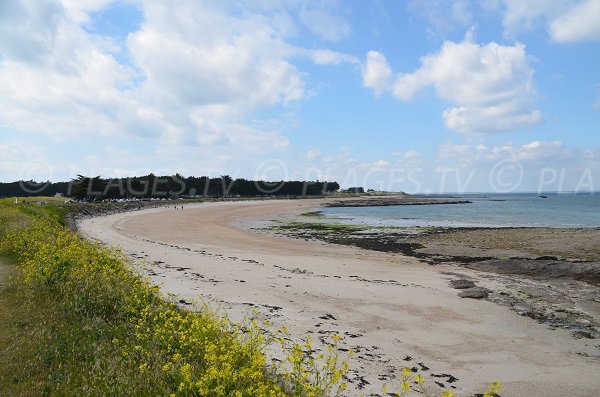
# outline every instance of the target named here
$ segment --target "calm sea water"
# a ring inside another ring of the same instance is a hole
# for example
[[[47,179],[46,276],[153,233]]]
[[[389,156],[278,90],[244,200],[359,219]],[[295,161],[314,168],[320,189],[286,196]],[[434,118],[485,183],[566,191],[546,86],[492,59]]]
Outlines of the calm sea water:
[[[323,215],[328,217],[351,218],[351,222],[373,225],[412,226],[471,227],[551,227],[566,228],[571,227],[600,228],[600,193],[590,194],[572,194],[542,193],[548,198],[542,198],[537,194],[524,194],[467,194],[453,197],[470,200],[473,204],[436,205],[340,208],[323,208]]]

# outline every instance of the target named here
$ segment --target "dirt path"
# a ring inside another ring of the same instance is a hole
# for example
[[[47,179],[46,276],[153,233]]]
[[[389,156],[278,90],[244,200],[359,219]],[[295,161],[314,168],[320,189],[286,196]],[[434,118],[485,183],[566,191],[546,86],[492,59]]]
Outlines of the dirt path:
[[[13,270],[14,266],[7,264],[1,257],[0,260],[0,287],[1,287],[7,282],[9,277]]]

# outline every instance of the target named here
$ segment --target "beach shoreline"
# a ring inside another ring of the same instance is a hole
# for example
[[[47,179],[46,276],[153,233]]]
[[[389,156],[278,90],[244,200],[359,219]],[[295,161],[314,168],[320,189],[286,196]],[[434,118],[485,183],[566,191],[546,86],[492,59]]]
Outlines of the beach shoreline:
[[[587,228],[572,229],[541,227],[524,227],[434,228],[373,226],[361,223],[352,223],[352,219],[323,218],[318,210],[282,220],[278,220],[254,229],[264,233],[298,239],[308,239],[343,245],[354,246],[369,250],[403,254],[432,265],[446,264],[478,271],[468,284],[464,282],[460,292],[473,298],[489,300],[550,327],[570,330],[576,338],[600,339],[600,301],[598,297],[600,281],[600,230]],[[494,280],[497,284],[494,290],[480,288],[473,280]]]
[[[183,211],[170,208],[149,209],[80,220],[78,226],[83,235],[110,245],[121,246],[124,252],[139,261],[164,292],[175,294],[183,305],[200,295],[209,303],[220,306],[235,320],[248,313],[249,307],[258,310],[263,318],[277,325],[287,325],[294,337],[313,334],[316,340],[337,331],[342,337],[342,345],[357,351],[349,376],[351,395],[379,393],[381,384],[396,384],[402,366],[413,367],[425,376],[429,384],[436,382],[466,393],[482,392],[489,381],[502,380],[505,386],[504,395],[588,396],[600,387],[594,374],[599,362],[597,344],[586,339],[574,339],[568,331],[560,329],[553,330],[491,302],[459,298],[448,282],[455,279],[478,278],[481,272],[448,264],[433,266],[399,253],[371,251],[353,247],[262,235],[239,227],[241,223],[253,224],[292,214],[296,215],[319,208],[325,200],[274,200],[267,202],[212,203],[185,205]],[[484,280],[480,286],[494,288],[495,280]]]

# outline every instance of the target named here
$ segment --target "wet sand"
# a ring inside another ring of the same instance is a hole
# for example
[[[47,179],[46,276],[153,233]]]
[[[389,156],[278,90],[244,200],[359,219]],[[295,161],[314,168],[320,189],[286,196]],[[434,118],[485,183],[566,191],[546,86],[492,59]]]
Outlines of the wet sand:
[[[89,237],[123,248],[124,252],[148,264],[147,271],[164,292],[175,294],[184,304],[199,295],[208,302],[223,307],[233,319],[240,319],[251,306],[276,325],[286,324],[295,338],[313,334],[316,339],[338,331],[342,336],[342,345],[358,352],[351,362],[350,395],[380,393],[381,384],[396,385],[402,366],[416,367],[429,384],[439,383],[465,393],[483,392],[488,381],[501,380],[504,390],[501,396],[594,396],[600,388],[600,346],[597,340],[573,338],[568,330],[552,329],[492,302],[460,298],[448,282],[457,278],[475,278],[482,287],[497,288],[494,279],[480,279],[480,272],[451,265],[432,266],[402,254],[364,250],[359,248],[261,235],[232,225],[269,220],[281,215],[310,211],[323,203],[319,200],[283,200],[279,201],[193,204],[177,211],[172,208],[152,209],[79,221],[80,230]]]

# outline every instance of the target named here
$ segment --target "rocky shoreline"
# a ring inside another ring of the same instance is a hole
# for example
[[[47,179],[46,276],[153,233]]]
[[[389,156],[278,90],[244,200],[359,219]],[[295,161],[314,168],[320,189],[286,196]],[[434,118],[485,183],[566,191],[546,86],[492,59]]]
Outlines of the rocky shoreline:
[[[524,228],[502,229],[396,228],[378,228],[361,225],[346,224],[317,219],[310,223],[300,217],[292,220],[280,221],[267,228],[271,232],[293,238],[318,240],[336,244],[356,246],[364,249],[397,253],[412,256],[432,265],[454,265],[457,272],[448,272],[451,287],[456,288],[458,295],[465,298],[484,299],[507,307],[523,316],[529,317],[552,328],[561,328],[570,330],[575,338],[599,339],[600,335],[600,263],[593,248],[580,252],[564,252],[565,246],[555,251],[546,240],[545,250],[548,255],[541,255],[535,244],[523,245],[517,250],[501,238],[506,234],[527,235],[534,240],[542,235],[556,236],[557,240],[568,241],[574,247],[578,246],[577,242],[581,239],[600,238],[600,231],[575,229],[563,230]],[[476,277],[461,273],[461,269],[476,270]],[[486,240],[486,244],[475,241],[483,235],[495,241]],[[452,251],[446,248],[452,244]],[[593,246],[595,241],[588,242]]]
[[[65,203],[63,207],[64,209],[64,217],[71,229],[76,230],[78,221],[84,219],[95,217],[115,214],[124,212],[137,211],[150,208],[156,208],[176,205],[172,202],[154,201],[132,201],[134,202],[116,203]]]
[[[468,200],[464,200],[449,198],[438,198],[417,196],[403,195],[402,196],[364,197],[333,201],[325,204],[326,207],[375,207],[386,206],[409,205],[429,205],[452,204],[471,204],[472,202]]]

